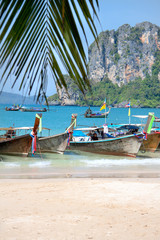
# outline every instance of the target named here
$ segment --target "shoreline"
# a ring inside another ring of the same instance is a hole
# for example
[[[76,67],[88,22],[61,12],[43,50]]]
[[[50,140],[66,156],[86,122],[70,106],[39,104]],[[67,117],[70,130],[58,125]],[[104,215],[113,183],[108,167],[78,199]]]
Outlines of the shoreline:
[[[0,180],[5,179],[49,179],[68,178],[76,179],[99,178],[104,178],[108,179],[111,178],[115,179],[120,178],[131,178],[135,179],[137,178],[141,179],[146,178],[156,178],[156,179],[160,178],[160,172],[138,172],[140,173],[134,172],[128,172],[124,173],[118,172],[113,172],[105,173],[107,172],[93,173],[94,172],[88,173],[90,172],[84,173],[85,172],[81,173],[79,172],[75,173],[71,172],[61,173],[57,172],[57,173],[33,174],[32,173],[26,174],[0,174]]]
[[[148,178],[160,178],[160,169],[158,165],[157,167],[159,168],[149,169],[143,169],[138,170],[137,168],[135,169],[124,169],[126,168],[116,169],[91,168],[89,169],[81,168],[77,169],[69,168],[45,168],[45,173],[43,169],[37,169],[40,171],[35,171],[34,169],[28,170],[23,169],[23,170],[18,171],[14,171],[13,169],[1,171],[0,174],[0,180],[3,179],[49,179],[54,178],[52,179],[61,178],[116,178],[141,178],[139,179]]]
[[[49,240],[55,239],[56,240],[85,240],[89,239],[96,240],[104,239],[109,240],[136,240],[134,239],[148,240],[152,239],[156,240],[160,240],[160,230],[159,226],[160,218],[160,178],[93,178],[85,178],[81,179],[77,178],[52,178],[48,179],[0,179],[0,189],[1,193],[0,204],[0,219],[1,223],[0,228],[0,239],[5,240],[15,239],[18,240],[24,240],[35,239],[40,240],[44,239]]]

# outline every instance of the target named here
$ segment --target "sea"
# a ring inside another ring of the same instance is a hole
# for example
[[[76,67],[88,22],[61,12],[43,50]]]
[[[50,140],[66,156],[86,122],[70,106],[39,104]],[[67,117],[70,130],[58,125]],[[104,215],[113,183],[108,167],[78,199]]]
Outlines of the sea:
[[[63,154],[43,154],[38,151],[34,156],[25,157],[2,155],[0,155],[0,179],[13,178],[38,178],[61,177],[100,177],[129,176],[128,174],[135,176],[135,172],[139,176],[147,176],[147,173],[154,177],[154,173],[160,172],[160,157],[158,153],[154,158],[139,157],[135,158],[111,156],[87,153],[74,153],[69,149]],[[133,116],[137,115],[146,115],[150,112],[155,114],[155,116],[160,117],[160,109],[150,108],[131,108],[131,114],[128,118],[128,108],[112,108],[107,119],[97,119],[85,118],[84,114],[88,107],[70,106],[50,106],[48,111],[42,113],[42,127],[51,129],[49,134],[52,135],[62,133],[70,126],[72,113],[78,113],[77,122],[77,127],[102,126],[105,122],[108,124],[125,124],[132,123],[143,124],[147,121]],[[0,105],[0,127],[31,127],[34,123],[36,112],[26,112],[16,111],[18,112],[5,111],[5,107],[9,107],[9,105]],[[100,107],[90,107],[94,111],[99,111]],[[43,130],[43,136],[48,136],[48,130]],[[34,107],[34,105],[30,105],[26,107]],[[156,125],[160,128],[160,123]],[[46,107],[45,105],[40,107]]]

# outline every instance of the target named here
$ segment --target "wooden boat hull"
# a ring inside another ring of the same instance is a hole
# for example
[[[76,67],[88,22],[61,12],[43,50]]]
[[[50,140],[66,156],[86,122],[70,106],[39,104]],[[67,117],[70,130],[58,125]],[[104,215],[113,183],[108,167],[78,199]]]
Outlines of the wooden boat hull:
[[[157,148],[158,149],[154,152],[146,151],[139,151],[137,155],[138,157],[153,158],[159,158],[160,160],[160,147],[159,149]]]
[[[5,110],[8,111],[19,111],[19,108],[7,108],[6,106]]]
[[[25,112],[46,112],[48,110],[46,108],[42,109],[27,109],[21,108],[20,111]]]
[[[152,133],[147,135],[147,140],[143,140],[143,142],[140,148],[140,151],[144,151],[155,152],[155,151],[157,148],[160,142],[160,133]]]
[[[106,114],[97,115],[95,114],[89,114],[85,115],[85,118],[103,118],[108,117],[108,113]]]
[[[64,153],[64,150],[65,152],[67,145],[68,135],[67,133],[63,133],[61,134],[55,135],[47,137],[38,138],[37,143],[37,148],[40,148],[40,151],[45,153],[46,152],[60,153]]]
[[[70,150],[76,150],[93,153],[109,155],[124,156],[136,157],[142,142],[142,139],[140,139],[133,135],[129,135],[125,136],[116,138],[110,138],[102,140],[93,141],[81,142],[73,142],[73,140],[70,144]]]
[[[160,133],[152,133],[147,135],[147,140],[143,140],[143,141],[138,153],[138,156],[151,157],[156,157],[158,154],[159,152],[159,158],[160,156]]]
[[[4,134],[0,140],[0,154],[15,155],[23,155],[27,156],[30,151],[32,142],[32,137],[29,135],[31,134],[24,134],[26,135],[17,136],[13,138],[4,138],[5,135]],[[42,114],[36,114],[36,116],[34,126],[32,131],[32,135],[36,136],[37,134],[37,130],[39,125],[40,119],[42,116]],[[14,128],[10,128],[8,129],[14,131]]]
[[[21,136],[14,137],[16,138],[7,139],[0,141],[0,154],[15,155],[22,155],[27,156],[31,148],[32,139],[30,135],[28,134]]]
[[[107,112],[102,113],[100,112],[92,112],[90,109],[90,108],[85,112],[84,117],[87,118],[107,118],[110,112],[111,108],[112,107],[109,107],[109,111]]]

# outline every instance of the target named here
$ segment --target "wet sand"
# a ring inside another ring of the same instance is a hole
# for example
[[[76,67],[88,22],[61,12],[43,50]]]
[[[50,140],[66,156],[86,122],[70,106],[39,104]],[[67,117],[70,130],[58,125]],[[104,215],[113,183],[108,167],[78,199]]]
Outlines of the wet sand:
[[[80,178],[50,178],[48,179],[0,179],[0,190],[1,194],[0,203],[0,240],[28,240],[32,239],[37,240],[84,240],[88,239],[103,240],[109,239],[110,240],[160,240],[160,178]]]

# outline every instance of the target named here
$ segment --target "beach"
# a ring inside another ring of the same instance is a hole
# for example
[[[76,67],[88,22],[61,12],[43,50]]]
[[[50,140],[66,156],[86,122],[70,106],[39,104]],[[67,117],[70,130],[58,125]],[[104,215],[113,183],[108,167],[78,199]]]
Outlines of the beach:
[[[160,240],[160,178],[71,178],[64,178],[34,179],[0,179],[0,190],[1,194],[0,203],[0,240],[28,240],[32,239],[37,240],[84,240],[88,239],[101,240],[105,239],[114,240],[152,240]]]

